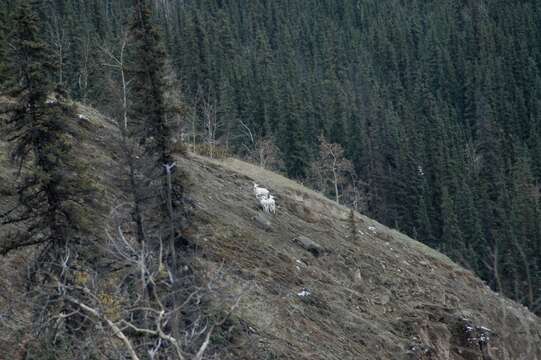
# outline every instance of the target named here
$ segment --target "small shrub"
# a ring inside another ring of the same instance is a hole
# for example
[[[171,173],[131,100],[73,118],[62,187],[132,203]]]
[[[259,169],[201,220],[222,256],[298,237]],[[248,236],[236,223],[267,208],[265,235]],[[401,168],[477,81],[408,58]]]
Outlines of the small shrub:
[[[103,292],[98,295],[99,300],[104,310],[105,315],[110,319],[114,321],[119,319],[121,315],[121,302],[119,298],[115,295]]]
[[[195,147],[195,153],[205,156],[210,157],[217,159],[225,159],[231,157],[231,154],[225,147],[221,146],[216,146],[212,147],[211,145],[204,143],[200,144],[196,144]]]
[[[76,271],[74,274],[74,280],[75,284],[82,287],[86,285],[87,284],[90,277],[91,276],[87,273],[89,272],[81,271]]]
[[[188,146],[184,143],[180,141],[176,141],[178,142],[174,142],[171,148],[171,152],[174,154],[186,155],[188,152]]]

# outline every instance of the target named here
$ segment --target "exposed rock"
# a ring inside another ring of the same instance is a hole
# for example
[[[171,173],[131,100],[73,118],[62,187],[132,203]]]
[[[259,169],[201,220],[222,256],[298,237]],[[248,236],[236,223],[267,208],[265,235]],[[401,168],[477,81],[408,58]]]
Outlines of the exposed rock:
[[[419,342],[418,339],[414,339],[412,343],[408,347],[407,353],[408,357],[406,358],[413,360],[433,360],[434,351],[431,347],[426,345]]]
[[[325,253],[325,249],[317,243],[311,239],[305,236],[301,235],[293,239],[293,242],[300,246],[306,250],[311,253],[316,257],[318,257],[324,254]]]
[[[257,226],[262,229],[266,231],[272,231],[272,224],[269,219],[267,215],[266,215],[262,212],[258,212],[258,213],[254,218],[254,220]]]

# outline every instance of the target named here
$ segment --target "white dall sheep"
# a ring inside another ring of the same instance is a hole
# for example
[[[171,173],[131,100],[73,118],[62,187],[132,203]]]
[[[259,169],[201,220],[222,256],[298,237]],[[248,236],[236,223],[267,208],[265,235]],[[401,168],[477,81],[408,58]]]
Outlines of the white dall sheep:
[[[258,199],[262,208],[265,213],[270,213],[270,206],[269,201],[267,197],[262,197]]]
[[[269,211],[275,214],[276,208],[276,203],[274,199],[273,195],[269,195],[268,200],[267,199],[269,206]]]
[[[260,186],[256,183],[254,183],[254,192],[257,198],[259,199],[263,197],[268,197],[269,193],[269,192],[267,189],[259,187]]]
[[[275,201],[272,195],[267,196],[269,197],[265,197],[259,198],[260,203],[265,213],[275,213]]]

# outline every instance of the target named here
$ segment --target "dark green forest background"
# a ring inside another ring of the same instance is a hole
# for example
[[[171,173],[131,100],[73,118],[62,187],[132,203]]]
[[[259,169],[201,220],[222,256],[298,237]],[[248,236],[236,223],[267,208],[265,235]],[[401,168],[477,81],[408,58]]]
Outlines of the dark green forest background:
[[[160,26],[166,51],[170,93],[184,108],[182,136],[203,143],[210,128],[205,121],[211,116],[217,146],[246,159],[251,157],[261,142],[275,148],[273,167],[334,197],[334,189],[315,179],[314,169],[321,163],[321,134],[331,143],[340,144],[351,164],[339,182],[342,202],[441,251],[478,274],[495,289],[541,313],[541,233],[539,197],[541,169],[541,2],[532,0],[154,0],[154,21]],[[134,2],[126,0],[37,0],[44,23],[42,33],[58,66],[55,81],[67,88],[71,97],[113,116],[119,109],[119,74],[106,50],[119,54]],[[17,1],[2,0],[0,19],[0,82],[11,75],[4,70],[5,55],[10,45],[11,14]],[[129,80],[130,56],[125,62]],[[129,100],[137,104],[135,93]]]

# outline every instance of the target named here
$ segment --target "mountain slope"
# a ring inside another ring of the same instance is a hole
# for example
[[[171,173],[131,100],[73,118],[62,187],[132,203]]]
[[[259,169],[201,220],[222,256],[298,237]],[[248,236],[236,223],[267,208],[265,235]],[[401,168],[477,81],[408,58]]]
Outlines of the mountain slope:
[[[245,358],[314,359],[536,359],[541,357],[541,325],[538,319],[523,307],[494,293],[475,276],[429,248],[362,215],[355,214],[356,240],[351,237],[351,223],[348,210],[286,178],[234,159],[215,161],[193,155],[186,159],[179,159],[179,165],[187,169],[192,178],[198,243],[201,247],[202,263],[210,269],[223,265],[227,271],[227,283],[234,289],[247,287],[237,317],[247,323],[260,352],[257,356]],[[278,197],[276,215],[269,216],[270,228],[261,228],[255,218],[260,213],[252,190],[252,180],[264,185]],[[293,240],[304,235],[325,249],[316,257]]]
[[[219,289],[216,296],[233,298],[242,293],[238,309],[212,338],[214,348],[222,349],[224,359],[541,359],[541,322],[524,307],[494,293],[476,277],[437,252],[360,214],[354,214],[355,236],[349,210],[306,188],[279,175],[235,159],[214,160],[191,154],[176,159],[178,167],[188,172],[190,184],[190,201],[193,208],[193,224],[191,236],[197,247],[197,270],[214,281],[209,285]],[[107,195],[104,199],[113,202],[123,197],[122,190],[114,185],[114,169],[119,167],[114,145],[118,139],[113,125],[92,109],[80,107],[81,123],[89,135],[78,151],[91,163],[92,173],[99,179]],[[275,215],[262,215],[252,189],[253,180],[266,187],[277,197],[277,210]],[[0,309],[6,309],[10,294],[16,295],[22,280],[15,275],[1,279]],[[1,209],[9,205],[10,175],[2,143],[2,185]],[[13,354],[21,340],[1,326],[0,349],[5,354]],[[16,274],[23,273],[21,263],[25,254],[20,252],[2,260],[1,271]]]
[[[252,158],[260,143],[279,148],[280,162],[292,177],[299,177],[332,194],[311,170],[321,161],[319,135],[342,146],[356,173],[343,178],[342,202],[355,205],[362,193],[364,212],[384,224],[395,227],[426,244],[435,245],[453,259],[467,265],[493,288],[541,313],[541,207],[538,185],[541,181],[541,6],[540,0],[507,1],[485,0],[476,1],[326,0],[212,0],[144,1],[153,5],[153,17],[162,37],[167,59],[170,97],[183,100],[186,110],[194,115],[184,133],[203,133],[206,121],[202,107],[214,106],[219,124],[214,132],[215,140],[230,147],[239,157]],[[133,15],[134,0],[59,0],[35,3],[41,15],[43,41],[50,43],[58,70],[51,74],[55,81],[65,85],[71,97],[111,113],[119,110],[121,82],[117,66],[109,66],[122,49],[122,36]],[[16,0],[3,0],[0,15],[0,65],[6,62],[11,38]],[[134,68],[139,57],[130,55],[134,49],[129,38],[124,68]],[[128,101],[137,103],[141,99],[131,91]]]

